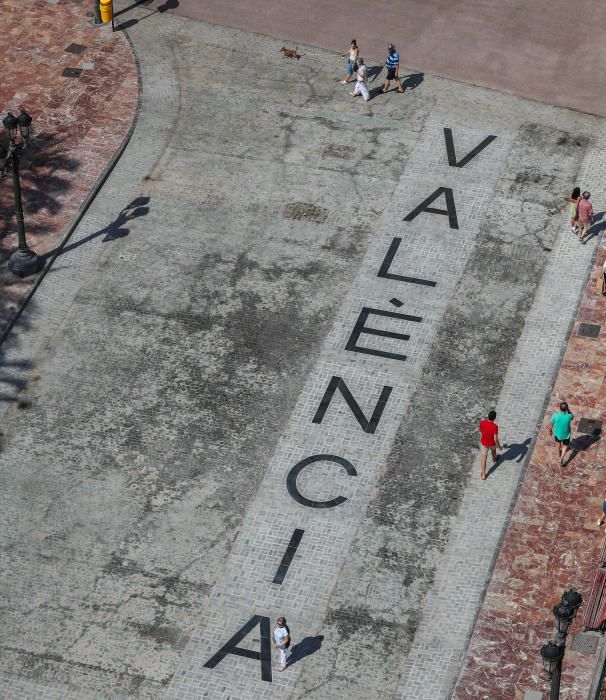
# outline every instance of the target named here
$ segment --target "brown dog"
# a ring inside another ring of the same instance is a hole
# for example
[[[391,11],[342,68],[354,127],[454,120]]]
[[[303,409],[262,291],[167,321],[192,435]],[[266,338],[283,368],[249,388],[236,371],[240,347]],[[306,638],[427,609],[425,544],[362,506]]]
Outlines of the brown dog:
[[[280,51],[283,55],[283,57],[288,58],[295,58],[298,60],[302,57],[297,53],[298,47],[294,49],[288,49],[285,47],[281,47]]]

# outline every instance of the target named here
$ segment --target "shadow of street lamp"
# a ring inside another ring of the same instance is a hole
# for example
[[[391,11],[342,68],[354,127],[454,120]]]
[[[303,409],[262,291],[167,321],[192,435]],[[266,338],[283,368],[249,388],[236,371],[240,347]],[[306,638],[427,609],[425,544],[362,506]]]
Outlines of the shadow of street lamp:
[[[44,265],[44,259],[29,248],[26,241],[19,173],[20,154],[27,148],[32,120],[28,113],[22,110],[18,118],[9,112],[2,122],[8,133],[9,139],[9,145],[8,150],[0,146],[0,178],[10,172],[12,177],[15,214],[18,237],[18,249],[11,254],[8,264],[9,269],[17,276],[24,277],[40,271]]]

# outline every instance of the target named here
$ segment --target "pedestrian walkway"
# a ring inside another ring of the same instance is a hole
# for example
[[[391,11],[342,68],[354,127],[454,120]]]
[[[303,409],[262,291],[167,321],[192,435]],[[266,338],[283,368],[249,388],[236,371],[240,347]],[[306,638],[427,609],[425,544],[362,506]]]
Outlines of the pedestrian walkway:
[[[137,70],[133,53],[125,35],[111,32],[111,26],[94,27],[83,3],[70,0],[47,2],[40,0],[4,0],[0,5],[0,25],[3,31],[0,46],[0,64],[3,68],[0,84],[0,114],[25,108],[33,118],[33,139],[21,162],[21,181],[27,239],[30,247],[40,254],[48,253],[60,241],[68,226],[127,135],[136,112],[138,96]],[[33,282],[32,278],[19,280],[7,270],[6,260],[17,244],[13,199],[10,176],[0,181],[0,333],[4,329]],[[6,143],[4,132],[0,137],[0,143]]]
[[[605,535],[603,527],[598,527],[597,520],[606,492],[606,443],[598,423],[582,424],[588,420],[606,424],[606,298],[596,291],[596,280],[606,259],[606,243],[602,242],[572,332],[525,477],[469,647],[465,663],[454,694],[454,699],[524,700],[528,692],[546,693],[549,685],[543,673],[539,651],[541,645],[553,637],[553,606],[558,603],[564,590],[575,586],[588,601]],[[561,682],[562,696],[570,700],[587,699],[602,644],[575,647],[572,635],[579,634],[584,610],[582,606],[569,634]],[[564,467],[559,466],[557,445],[548,432],[549,418],[563,400],[568,402],[574,414],[575,433],[571,442],[572,455]],[[592,231],[597,235],[606,225],[600,216]],[[503,463],[497,467],[497,472],[508,467]]]

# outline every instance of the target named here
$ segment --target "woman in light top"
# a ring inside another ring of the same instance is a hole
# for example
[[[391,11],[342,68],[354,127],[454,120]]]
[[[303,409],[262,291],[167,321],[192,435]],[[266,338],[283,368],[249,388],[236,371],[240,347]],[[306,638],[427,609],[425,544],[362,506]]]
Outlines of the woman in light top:
[[[357,66],[359,50],[357,44],[356,39],[352,39],[349,51],[343,54],[343,57],[348,56],[347,75],[341,81],[342,84],[347,84],[359,67]]]
[[[569,198],[567,198],[566,203],[569,212],[570,218],[570,225],[572,233],[576,234],[578,233],[577,226],[578,214],[577,209],[578,203],[581,198],[580,187],[575,187],[572,192]]]

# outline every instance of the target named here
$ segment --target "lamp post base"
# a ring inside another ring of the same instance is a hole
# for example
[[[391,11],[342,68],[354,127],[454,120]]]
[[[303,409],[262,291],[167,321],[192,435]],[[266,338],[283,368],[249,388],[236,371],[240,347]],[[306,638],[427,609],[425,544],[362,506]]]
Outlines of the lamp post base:
[[[25,277],[39,272],[44,266],[45,262],[44,258],[38,255],[33,251],[28,248],[20,248],[11,254],[8,263],[9,270],[19,277]]]

